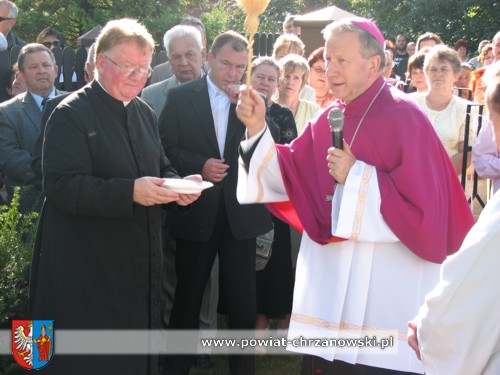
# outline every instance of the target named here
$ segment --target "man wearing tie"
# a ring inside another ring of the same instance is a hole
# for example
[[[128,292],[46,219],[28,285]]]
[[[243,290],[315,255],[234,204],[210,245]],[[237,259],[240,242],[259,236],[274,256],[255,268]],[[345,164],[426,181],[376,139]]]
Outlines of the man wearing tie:
[[[34,209],[38,210],[41,202],[39,202],[41,181],[33,172],[31,168],[31,158],[40,129],[43,107],[47,99],[63,92],[55,90],[54,83],[58,71],[53,54],[48,48],[39,44],[33,43],[27,45],[22,48],[18,58],[19,73],[26,83],[27,91],[6,102],[0,104],[0,168],[6,177],[6,189],[11,199],[14,186],[25,186],[21,198],[21,212],[28,212]]]

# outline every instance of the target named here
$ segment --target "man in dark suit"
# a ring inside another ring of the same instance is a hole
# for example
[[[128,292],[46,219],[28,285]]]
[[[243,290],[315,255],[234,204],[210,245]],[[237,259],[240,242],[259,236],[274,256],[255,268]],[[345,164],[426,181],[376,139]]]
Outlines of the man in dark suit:
[[[177,240],[176,264],[177,284],[170,324],[170,329],[197,329],[202,295],[215,257],[219,255],[220,293],[228,319],[229,329],[254,329],[256,316],[255,269],[255,237],[272,229],[271,217],[263,205],[239,205],[236,196],[238,161],[238,147],[246,128],[236,117],[235,108],[225,91],[227,87],[240,82],[247,65],[247,39],[232,31],[221,34],[214,40],[208,59],[211,70],[205,77],[170,90],[164,110],[159,120],[160,134],[166,154],[180,174],[200,173],[205,180],[212,181],[216,186],[205,191],[198,201],[193,204],[190,211],[176,217],[172,232]],[[254,356],[229,356],[230,374],[254,374]],[[188,374],[194,356],[168,358],[165,374]]]
[[[49,119],[52,113],[59,103],[67,96],[71,94],[70,92],[55,97],[48,100],[47,101],[44,107],[42,116],[39,134],[35,144],[31,162],[31,166],[32,170],[41,180],[42,176],[42,169],[41,165],[42,157],[42,149],[45,130]],[[96,43],[93,43],[88,51],[87,58],[84,69],[85,76],[85,80],[88,84],[94,80],[95,58],[95,53]]]
[[[18,58],[19,74],[26,82],[27,92],[23,93],[0,105],[0,168],[6,176],[6,187],[11,199],[14,186],[26,186],[21,198],[21,210],[26,212],[40,207],[39,202],[41,179],[35,175],[31,169],[31,158],[36,140],[39,134],[43,108],[47,99],[63,93],[55,89],[54,84],[58,69],[52,52],[46,47],[39,44],[33,43],[27,45],[22,48]]]

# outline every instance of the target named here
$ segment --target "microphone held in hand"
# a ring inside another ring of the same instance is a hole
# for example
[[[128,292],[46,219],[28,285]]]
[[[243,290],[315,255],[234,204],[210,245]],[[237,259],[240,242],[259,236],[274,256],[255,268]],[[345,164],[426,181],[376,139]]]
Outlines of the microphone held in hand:
[[[344,118],[344,114],[342,110],[338,108],[332,108],[328,114],[328,121],[332,133],[333,143],[334,148],[343,149],[343,134]]]

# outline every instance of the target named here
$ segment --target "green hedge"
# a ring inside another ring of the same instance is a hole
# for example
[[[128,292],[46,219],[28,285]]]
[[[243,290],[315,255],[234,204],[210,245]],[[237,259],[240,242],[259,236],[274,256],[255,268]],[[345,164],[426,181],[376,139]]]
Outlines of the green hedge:
[[[34,212],[23,216],[19,211],[19,205],[20,189],[16,188],[13,198],[10,204],[0,206],[0,328],[10,328],[11,319],[19,319],[26,318],[30,267],[34,241],[36,233],[38,214]]]

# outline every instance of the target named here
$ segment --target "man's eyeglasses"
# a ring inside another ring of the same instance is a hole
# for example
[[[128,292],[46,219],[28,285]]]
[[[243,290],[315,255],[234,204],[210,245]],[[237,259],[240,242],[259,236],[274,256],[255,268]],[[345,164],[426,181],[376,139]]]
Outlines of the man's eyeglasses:
[[[62,42],[58,40],[54,40],[56,41],[46,41],[42,43],[45,46],[50,49],[52,46],[57,47],[62,47]]]
[[[0,22],[2,22],[8,20],[14,20],[14,18],[10,17],[1,17],[0,15]]]
[[[104,57],[119,68],[120,73],[124,74],[131,75],[135,73],[145,77],[148,78],[150,77],[153,71],[153,70],[149,65],[148,67],[128,64],[126,63],[118,63],[114,61],[109,57],[103,54]]]

